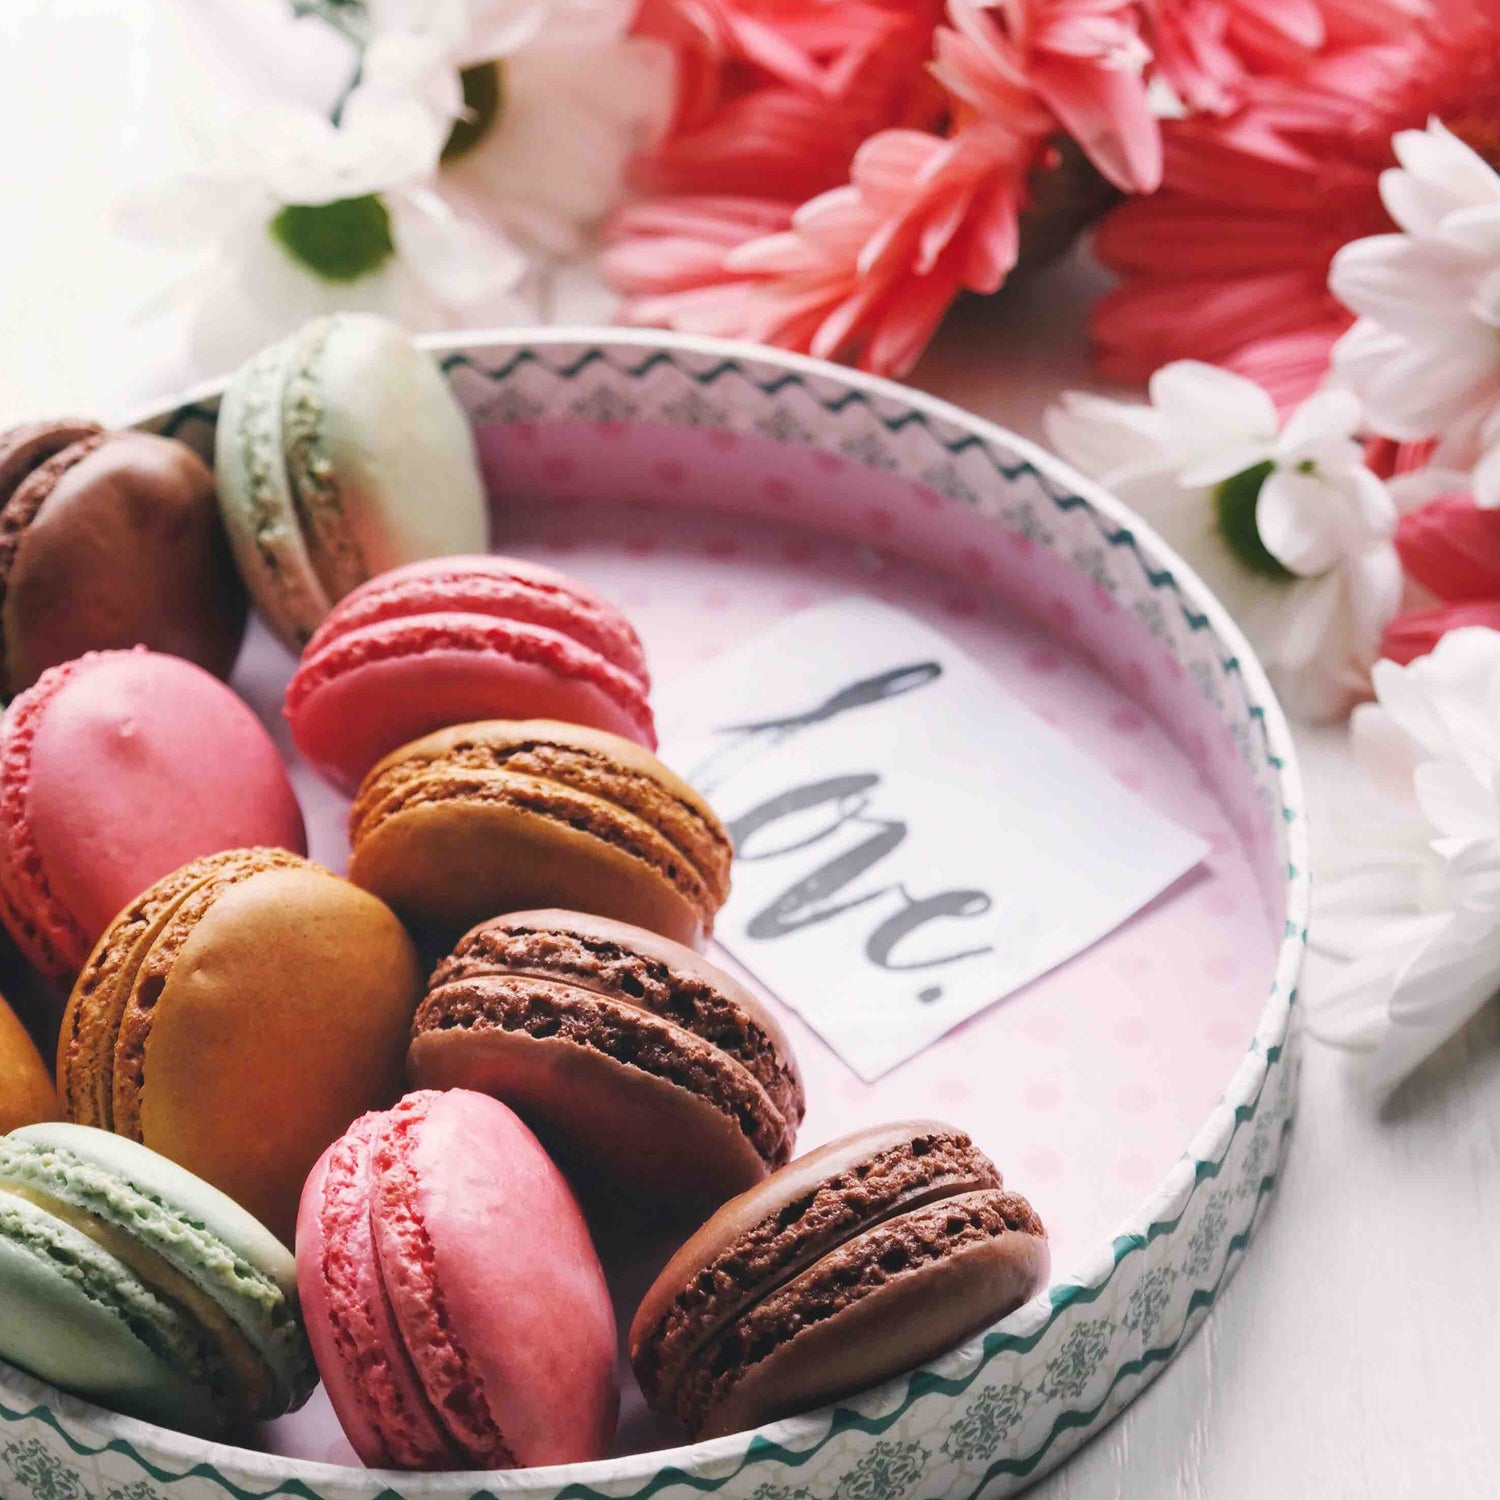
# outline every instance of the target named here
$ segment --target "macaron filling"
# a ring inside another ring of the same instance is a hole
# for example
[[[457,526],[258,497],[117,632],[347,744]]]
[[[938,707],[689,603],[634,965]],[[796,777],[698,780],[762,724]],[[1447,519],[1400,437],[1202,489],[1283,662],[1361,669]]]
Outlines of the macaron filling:
[[[486,978],[509,977],[548,980],[582,989],[653,1014],[717,1048],[750,1074],[793,1129],[801,1123],[805,1108],[802,1084],[786,1052],[752,1014],[705,980],[610,939],[557,927],[538,926],[486,923],[470,932],[433,975],[432,992]],[[415,1031],[423,1030],[423,1012],[419,1009]]]
[[[705,1417],[754,1366],[801,1335],[897,1279],[917,1275],[927,1266],[1010,1233],[1041,1238],[1043,1226],[1024,1198],[1000,1189],[956,1195],[885,1221],[839,1246],[792,1280],[774,1287],[692,1354],[671,1392],[672,1407],[691,1431],[701,1426]]]
[[[788,1283],[831,1250],[892,1219],[957,1195],[1001,1187],[1000,1172],[964,1133],[935,1131],[908,1139],[850,1164],[760,1219],[688,1278],[679,1294],[653,1322],[633,1336],[635,1371],[649,1400],[656,1401],[663,1390],[678,1385],[684,1371],[710,1341],[771,1288]]]
[[[426,1102],[419,1096],[401,1101],[388,1115],[371,1144],[372,1179],[371,1218],[376,1248],[402,1339],[432,1404],[452,1439],[471,1463],[482,1468],[512,1468],[518,1465],[491,1411],[478,1367],[458,1339],[445,1303],[434,1247],[417,1207],[418,1183],[411,1161],[417,1132],[426,1114]]]

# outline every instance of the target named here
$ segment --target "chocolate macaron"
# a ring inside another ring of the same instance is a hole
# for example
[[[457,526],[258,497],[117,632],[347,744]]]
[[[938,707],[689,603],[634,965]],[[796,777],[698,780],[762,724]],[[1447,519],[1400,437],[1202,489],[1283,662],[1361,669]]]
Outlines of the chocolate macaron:
[[[193,661],[221,678],[231,671],[243,636],[247,605],[218,510],[213,474],[198,455],[182,442],[138,432],[106,432],[88,421],[66,419],[32,423],[0,433],[0,684],[7,696],[25,690],[48,668],[95,650],[144,646]]]
[[[504,1100],[568,1162],[591,1169],[601,1180],[656,1202],[717,1203],[762,1179],[790,1158],[805,1106],[802,1081],[789,1043],[773,1016],[735,979],[688,948],[637,927],[559,909],[498,917],[473,929],[438,969],[414,1021],[407,1068],[417,1088],[468,1088]]]
[[[407,919],[453,936],[496,914],[540,906],[585,911],[632,923],[694,947],[703,941],[728,894],[732,847],[727,833],[705,800],[646,749],[608,732],[545,720],[476,722],[436,732],[398,749],[371,769],[354,800],[350,820],[350,879],[384,899]]]
[[[630,1331],[631,1358],[644,1395],[654,1409],[677,1416],[696,1440],[745,1430],[845,1397],[922,1363],[1015,1310],[1044,1287],[1051,1264],[1045,1230],[1026,1200],[1004,1189],[999,1171],[962,1131],[939,1123],[919,1121],[869,1129],[814,1151],[723,1206],[673,1257],[642,1301]]]

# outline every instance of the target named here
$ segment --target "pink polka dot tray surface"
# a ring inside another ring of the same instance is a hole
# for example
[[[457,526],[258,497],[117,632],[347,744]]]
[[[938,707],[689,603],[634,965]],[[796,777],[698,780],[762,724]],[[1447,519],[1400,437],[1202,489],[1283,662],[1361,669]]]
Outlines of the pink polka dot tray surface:
[[[492,503],[495,550],[559,567],[623,606],[642,636],[657,684],[669,685],[806,608],[857,595],[891,605],[937,629],[1134,795],[1208,845],[1208,858],[1122,927],[868,1083],[792,1011],[771,1000],[802,1064],[809,1107],[798,1151],[886,1120],[937,1117],[962,1125],[1045,1217],[1052,1248],[1053,1284],[1009,1317],[933,1362],[827,1409],[690,1447],[628,1398],[613,1457],[585,1465],[477,1474],[384,1473],[360,1468],[323,1399],[261,1431],[256,1450],[203,1442],[111,1414],[0,1366],[0,1493],[64,1500],[395,1500],[428,1496],[723,1497],[727,1500],[907,1500],[1014,1493],[1057,1465],[1145,1388],[1203,1321],[1243,1255],[1274,1186],[1292,1110],[1296,1066],[1292,1003],[1306,934],[1305,817],[1287,730],[1260,669],[1234,626],[1190,572],[1119,504],[1025,441],[936,400],[823,364],[744,347],[645,334],[552,332],[430,344],[475,429]],[[307,819],[312,857],[345,869],[348,802],[296,758],[280,710],[294,658],[257,625],[233,682],[284,748]],[[141,422],[210,452],[219,392],[205,390]]]

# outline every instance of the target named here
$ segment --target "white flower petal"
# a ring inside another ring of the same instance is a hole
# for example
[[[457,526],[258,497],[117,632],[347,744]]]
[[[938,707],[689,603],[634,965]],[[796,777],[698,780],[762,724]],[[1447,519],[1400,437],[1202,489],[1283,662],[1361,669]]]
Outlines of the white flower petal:
[[[1049,442],[1065,460],[1091,477],[1105,480],[1118,471],[1163,461],[1163,421],[1148,405],[1121,402],[1083,392],[1067,391],[1045,413],[1045,429]]]
[[[1149,384],[1151,401],[1178,433],[1185,451],[1203,453],[1218,446],[1223,438],[1237,442],[1273,438],[1278,426],[1275,405],[1266,391],[1253,381],[1203,362],[1185,360],[1169,364],[1156,371]]]
[[[1429,761],[1417,767],[1415,774],[1415,787],[1420,807],[1435,828],[1445,836],[1466,837],[1500,832],[1500,825],[1492,791],[1468,768],[1453,761]]]
[[[1460,289],[1477,280],[1484,270],[1484,257],[1462,246],[1440,239],[1414,239],[1400,235],[1382,235],[1354,241],[1338,250],[1329,269],[1329,286],[1339,300],[1360,316],[1371,318],[1387,328],[1420,338],[1432,336],[1436,326],[1461,325],[1468,315]]]
[[[1341,556],[1335,507],[1337,502],[1330,485],[1317,475],[1279,469],[1265,481],[1256,503],[1256,526],[1264,546],[1290,571],[1304,577],[1318,576],[1333,566]]]
[[[528,257],[511,242],[457,216],[440,198],[428,191],[408,190],[391,195],[388,201],[394,240],[404,261],[436,302],[453,308],[458,315],[515,291],[529,269]]]
[[[113,207],[112,220],[123,235],[168,251],[199,251],[217,248],[260,217],[267,203],[260,185],[252,178],[202,172],[181,175],[134,189],[121,197]]]
[[[1276,456],[1299,454],[1311,448],[1348,441],[1358,429],[1362,418],[1361,406],[1357,396],[1347,389],[1328,388],[1316,392],[1305,400],[1288,419],[1275,445]]]
[[[1491,261],[1500,256],[1500,207],[1487,206],[1460,210],[1451,214],[1443,221],[1442,234],[1445,239]]]
[[[1432,119],[1425,131],[1411,130],[1399,132],[1392,139],[1393,150],[1406,172],[1432,186],[1440,188],[1450,196],[1455,207],[1500,203],[1500,178],[1480,155],[1451,132],[1438,119]]]
[[[1382,703],[1362,704],[1354,710],[1350,722],[1351,749],[1356,761],[1372,785],[1394,802],[1415,801],[1414,777],[1419,761],[1418,744]],[[1377,692],[1380,686],[1381,667],[1377,666],[1374,672]]]
[[[1226,438],[1210,451],[1205,450],[1197,460],[1185,466],[1180,473],[1180,482],[1187,487],[1212,487],[1235,475],[1256,467],[1270,458],[1273,446],[1268,440],[1234,441]]]
[[[1473,476],[1473,488],[1476,505],[1483,509],[1500,509],[1500,444],[1488,450],[1475,469]]]

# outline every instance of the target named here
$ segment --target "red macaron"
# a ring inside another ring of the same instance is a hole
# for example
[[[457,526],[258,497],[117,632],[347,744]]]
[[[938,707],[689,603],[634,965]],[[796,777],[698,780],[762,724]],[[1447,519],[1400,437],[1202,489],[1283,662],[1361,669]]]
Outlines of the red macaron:
[[[613,1434],[618,1407],[615,1321],[605,1281],[581,1213],[564,1179],[526,1127],[506,1106],[477,1093],[414,1092],[387,1112],[364,1116],[323,1155],[304,1188],[296,1236],[300,1301],[325,1388],[352,1445],[367,1466],[413,1469],[500,1468],[568,1463],[600,1457]]]
[[[287,691],[285,709],[296,745],[326,776],[348,791],[387,753],[436,729],[481,720],[545,718],[602,729],[654,750],[656,737],[648,696],[650,681],[640,640],[619,609],[570,578],[540,565],[490,555],[429,560],[390,570],[351,593],[332,610],[310,641]]]
[[[243,846],[271,846],[306,852],[303,818],[275,746],[250,708],[212,675],[188,661],[140,649],[89,654],[50,670],[10,704],[0,725],[0,917],[27,958],[48,977],[68,980],[81,969],[94,943],[122,908],[162,876],[203,855]]]

